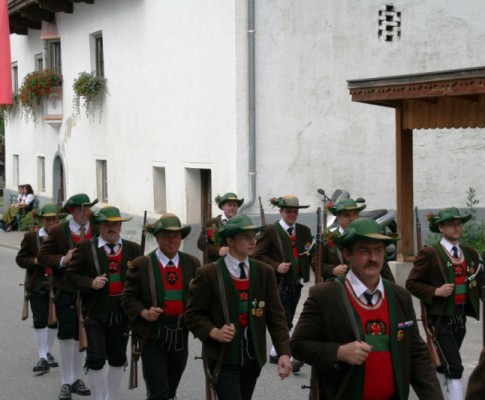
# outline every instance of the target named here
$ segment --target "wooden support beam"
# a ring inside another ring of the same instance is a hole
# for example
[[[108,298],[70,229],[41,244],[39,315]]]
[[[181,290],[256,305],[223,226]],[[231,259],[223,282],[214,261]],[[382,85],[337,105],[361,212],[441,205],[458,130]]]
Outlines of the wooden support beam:
[[[412,130],[407,130],[403,128],[403,111],[402,107],[396,107],[396,166],[397,214],[398,231],[401,235],[401,239],[398,243],[398,251],[397,260],[405,262],[414,260],[414,237],[413,198],[413,134]]]
[[[37,0],[39,4],[40,8],[46,9],[53,12],[58,12],[73,13],[73,3],[67,1],[61,0]]]
[[[20,13],[23,18],[26,18],[35,21],[40,21],[53,22],[55,19],[55,15],[53,12],[37,7],[28,7],[30,8],[26,8],[22,9]]]

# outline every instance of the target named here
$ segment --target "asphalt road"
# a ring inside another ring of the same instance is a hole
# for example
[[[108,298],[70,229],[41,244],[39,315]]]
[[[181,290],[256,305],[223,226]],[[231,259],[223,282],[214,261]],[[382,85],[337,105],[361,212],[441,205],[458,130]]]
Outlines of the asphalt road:
[[[32,367],[36,364],[38,355],[33,341],[32,318],[21,322],[23,287],[18,285],[23,282],[24,272],[16,265],[14,260],[17,250],[7,248],[0,246],[0,269],[3,273],[0,282],[0,302],[2,306],[0,330],[0,367],[0,400],[32,400],[57,399],[60,386],[60,374],[58,368],[53,368],[49,373],[39,376],[32,372]],[[310,367],[304,366],[298,375],[293,375],[283,381],[278,378],[275,365],[268,364],[263,368],[253,399],[308,399],[308,390],[302,390],[301,385],[309,384],[310,374]],[[204,400],[205,396],[203,374],[201,361],[193,359],[200,354],[200,342],[191,337],[188,364],[180,385],[178,393],[178,400]],[[462,355],[465,367],[464,384],[477,362],[482,346],[482,323],[470,319],[467,324],[468,333],[462,349]],[[140,366],[139,367],[139,388],[128,391],[128,370],[126,371],[120,391],[120,400],[140,400],[145,398],[145,389]],[[305,286],[301,302],[303,303],[309,285]],[[53,350],[54,357],[57,357],[58,352],[56,344]],[[81,399],[84,397],[73,395],[73,399]],[[410,399],[418,399],[413,393]]]

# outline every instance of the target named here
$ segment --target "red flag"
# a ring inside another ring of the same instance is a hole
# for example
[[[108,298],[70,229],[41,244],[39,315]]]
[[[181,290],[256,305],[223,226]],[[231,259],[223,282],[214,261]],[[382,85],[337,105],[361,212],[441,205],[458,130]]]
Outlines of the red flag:
[[[0,0],[0,104],[12,104],[12,87],[11,64],[10,41],[9,19],[8,12],[7,0]]]

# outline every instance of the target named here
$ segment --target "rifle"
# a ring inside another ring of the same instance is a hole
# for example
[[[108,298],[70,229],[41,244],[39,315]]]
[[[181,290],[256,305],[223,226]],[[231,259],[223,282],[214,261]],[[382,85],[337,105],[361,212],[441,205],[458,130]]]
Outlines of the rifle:
[[[203,234],[204,242],[203,259],[203,263],[204,265],[208,263],[209,261],[209,241],[207,227],[207,217],[206,213],[203,213]]]
[[[54,284],[53,272],[51,271],[49,278],[49,300],[48,321],[48,325],[53,325],[57,323],[57,317],[55,301],[56,298]],[[61,193],[61,189],[59,189],[58,194],[57,206],[56,211],[56,223],[59,223],[60,216],[60,212],[62,205]]]
[[[259,197],[258,195],[259,200],[260,214],[261,224],[264,225],[266,224],[265,219],[265,214],[261,199],[260,195]]]
[[[441,348],[436,338],[437,334],[437,327],[432,331],[428,323],[427,313],[427,309],[424,303],[422,302],[420,303],[421,313],[421,319],[426,336],[426,341],[432,364],[436,367],[443,366],[449,373],[449,365],[445,358]],[[418,213],[418,208],[416,205],[415,210],[416,232],[417,248],[419,252],[422,248],[422,241],[421,226]]]
[[[30,283],[28,277],[28,270],[25,271],[24,284],[23,282],[24,290],[23,304],[22,313],[22,318],[21,316],[22,321],[28,319],[29,313],[29,300],[32,282],[34,278],[32,275],[32,279]],[[32,226],[31,230],[35,232],[35,220],[36,216],[35,211],[32,211],[31,215],[32,219]]]
[[[138,387],[138,360],[141,353],[136,352],[139,347],[139,343],[138,338],[132,331],[131,336],[131,355],[129,375],[129,389],[133,389]],[[140,244],[142,251],[143,255],[145,251],[146,237],[144,231],[147,221],[147,210],[144,211],[143,225]]]
[[[81,295],[79,291],[77,293],[77,298],[76,305],[78,314],[79,336],[79,352],[82,352],[86,350],[88,346],[88,342],[87,335],[85,327],[85,320],[82,313]],[[81,226],[80,241],[84,240],[85,236],[85,226],[86,220],[84,212],[85,208],[84,209],[85,204],[81,204]]]

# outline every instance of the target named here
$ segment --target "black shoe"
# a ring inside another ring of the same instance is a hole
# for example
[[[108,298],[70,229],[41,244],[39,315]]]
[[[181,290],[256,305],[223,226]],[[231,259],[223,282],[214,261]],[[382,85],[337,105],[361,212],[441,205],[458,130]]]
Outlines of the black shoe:
[[[292,363],[292,372],[294,373],[298,373],[303,366],[305,364],[301,361],[297,360],[293,360]]]
[[[278,364],[278,356],[274,356],[270,354],[269,359],[269,363],[274,364]]]
[[[72,399],[71,395],[72,389],[71,390],[71,385],[67,384],[63,384],[61,387],[60,393],[58,399],[61,400],[70,400]]]
[[[53,368],[54,367],[58,367],[58,363],[55,360],[51,353],[47,353],[47,360],[49,367]]]
[[[71,386],[71,388],[72,392],[82,396],[86,396],[91,395],[91,393],[90,388],[89,390],[81,379],[77,379]]]
[[[41,358],[36,365],[36,366],[33,367],[33,371],[36,372],[45,372],[49,371],[49,366],[48,362],[45,358]]]

